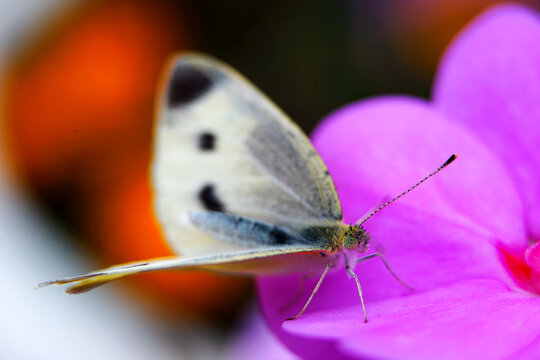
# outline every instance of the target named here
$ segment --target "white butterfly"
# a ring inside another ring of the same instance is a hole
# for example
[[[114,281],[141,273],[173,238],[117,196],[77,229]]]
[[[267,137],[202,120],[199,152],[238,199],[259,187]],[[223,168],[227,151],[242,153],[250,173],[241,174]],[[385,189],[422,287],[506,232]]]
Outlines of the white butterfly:
[[[187,53],[174,58],[168,72],[168,81],[158,102],[158,117],[155,129],[155,149],[152,174],[157,214],[169,243],[180,256],[119,265],[84,275],[46,282],[37,286],[72,283],[67,293],[80,293],[125,276],[151,271],[199,269],[247,274],[294,273],[324,270],[318,283],[304,307],[293,320],[303,313],[329,270],[341,261],[355,279],[363,306],[361,287],[353,268],[358,261],[381,255],[377,253],[361,257],[367,251],[369,236],[361,225],[369,217],[411,189],[373,211],[359,223],[352,225],[343,224],[341,207],[333,182],[325,165],[305,135],[282,111],[232,68],[206,55]],[[444,165],[418,183],[415,187],[456,159],[454,154]]]

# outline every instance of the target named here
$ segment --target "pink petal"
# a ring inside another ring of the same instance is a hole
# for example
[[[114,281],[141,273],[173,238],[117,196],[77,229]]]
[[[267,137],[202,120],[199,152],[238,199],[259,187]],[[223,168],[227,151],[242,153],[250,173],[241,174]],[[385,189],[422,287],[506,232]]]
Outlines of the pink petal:
[[[291,360],[299,358],[286,349],[275,337],[271,332],[258,311],[250,311],[245,318],[236,336],[229,343],[225,352],[222,357],[223,359],[238,360],[269,360],[274,359]]]
[[[476,135],[483,140],[502,161],[513,178],[523,200],[527,230],[532,237],[540,240],[540,152],[538,148],[540,141],[540,19],[536,13],[524,7],[516,5],[497,6],[483,15],[463,32],[446,53],[438,74],[434,92],[435,104],[445,113],[453,115],[456,120],[473,130]]]
[[[538,360],[540,352],[540,335],[527,346],[521,349],[515,353],[505,359],[506,360]]]
[[[351,306],[308,314],[304,318],[283,324],[284,331],[301,337],[317,337],[335,342],[336,350],[355,357],[407,359],[499,359],[515,354],[516,350],[528,347],[535,343],[540,332],[540,298],[509,290],[503,283],[495,280],[469,280],[442,287],[432,291],[401,298],[393,298],[370,305],[371,320],[367,325],[362,322],[362,311],[360,306]]]
[[[330,115],[314,133],[313,142],[326,163],[335,182],[342,203],[345,221],[353,222],[386,197],[394,197],[438,167],[454,152],[460,157],[445,170],[399,201],[412,207],[462,225],[508,244],[523,246],[524,232],[521,200],[505,170],[488,149],[466,130],[422,100],[402,97],[386,97],[352,104]]]
[[[489,239],[471,230],[435,216],[413,209],[401,204],[394,204],[393,208],[388,208],[385,213],[373,218],[366,228],[373,237],[373,242],[380,245],[391,266],[398,275],[418,292],[465,279],[491,277],[504,280],[513,285],[512,280],[501,263],[498,250]],[[410,295],[409,290],[400,285],[385,268],[379,259],[359,263],[356,269],[357,273],[362,274],[362,283],[366,291],[366,300],[371,301],[402,295]],[[351,287],[350,281],[346,286]]]
[[[397,282],[377,258],[359,264],[356,268],[363,290],[369,318],[373,318],[375,313],[371,309],[372,304],[383,299],[407,297],[436,287],[471,278],[488,278],[505,279],[511,283],[499,260],[497,251],[491,242],[475,232],[432,215],[421,212],[403,204],[398,203],[370,221],[368,229],[374,238],[383,245],[387,259],[395,272],[406,282],[415,288],[414,293]],[[320,273],[306,280],[301,296],[297,297],[301,276],[289,276],[259,277],[257,281],[260,303],[271,328],[284,343],[301,356],[310,358],[320,352],[331,353],[336,351],[331,342],[319,339],[299,338],[284,334],[280,328],[283,320],[296,314],[304,304],[318,279]],[[334,269],[328,276],[305,314],[320,310],[331,311],[344,306],[357,306],[360,302],[354,281],[348,276],[342,267]]]

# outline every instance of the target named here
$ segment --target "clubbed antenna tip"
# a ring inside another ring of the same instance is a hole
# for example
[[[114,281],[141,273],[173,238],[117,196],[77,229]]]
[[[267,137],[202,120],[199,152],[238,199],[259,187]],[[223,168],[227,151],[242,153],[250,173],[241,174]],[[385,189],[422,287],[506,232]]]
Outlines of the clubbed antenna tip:
[[[440,167],[445,167],[454,161],[457,157],[457,155],[455,154],[451,155],[450,158]]]

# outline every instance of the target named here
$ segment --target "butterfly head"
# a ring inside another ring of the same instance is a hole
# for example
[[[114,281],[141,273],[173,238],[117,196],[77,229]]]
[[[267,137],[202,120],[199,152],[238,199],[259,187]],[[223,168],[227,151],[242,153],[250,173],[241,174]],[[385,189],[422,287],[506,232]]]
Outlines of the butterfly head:
[[[351,225],[345,233],[343,237],[342,244],[343,247],[348,250],[354,250],[362,252],[365,252],[369,243],[370,236],[365,230],[362,226],[355,225]]]

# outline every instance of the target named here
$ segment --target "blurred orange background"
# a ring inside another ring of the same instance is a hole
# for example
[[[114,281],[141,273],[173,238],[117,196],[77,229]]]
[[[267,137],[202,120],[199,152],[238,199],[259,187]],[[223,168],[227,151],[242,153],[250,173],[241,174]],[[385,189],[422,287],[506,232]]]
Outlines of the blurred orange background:
[[[122,1],[99,1],[89,2],[62,15],[27,48],[17,55],[11,64],[6,85],[6,130],[10,160],[17,177],[26,183],[33,193],[84,241],[85,248],[95,254],[102,266],[141,259],[171,255],[153,215],[149,179],[153,108],[156,84],[163,61],[175,50],[189,48],[191,39],[183,28],[181,8],[171,2]],[[160,310],[220,320],[228,319],[250,288],[248,279],[227,277],[206,273],[175,274],[161,273],[141,276],[128,282],[139,288],[138,295],[148,298]],[[215,294],[219,294],[220,302],[215,302]]]

